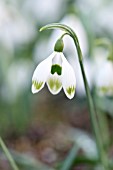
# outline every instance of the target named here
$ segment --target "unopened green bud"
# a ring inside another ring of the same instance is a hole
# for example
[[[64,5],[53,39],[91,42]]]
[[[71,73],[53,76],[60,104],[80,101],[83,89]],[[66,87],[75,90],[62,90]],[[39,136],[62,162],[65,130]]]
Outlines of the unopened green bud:
[[[54,49],[54,51],[61,52],[63,51],[64,45],[63,41],[60,37],[60,40],[59,38],[55,44]]]

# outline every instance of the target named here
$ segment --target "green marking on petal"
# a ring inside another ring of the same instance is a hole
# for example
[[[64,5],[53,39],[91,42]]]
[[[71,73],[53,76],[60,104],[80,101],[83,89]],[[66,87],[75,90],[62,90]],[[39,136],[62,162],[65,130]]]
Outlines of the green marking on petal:
[[[52,65],[51,70],[51,74],[54,74],[56,72],[59,76],[60,74],[61,76],[62,68],[60,65],[56,64],[54,65]]]
[[[101,86],[103,87],[99,88],[100,91],[104,93],[106,93],[110,91],[113,92],[113,86],[109,86],[105,87],[107,86]]]
[[[58,79],[52,78],[54,79],[49,79],[48,82],[50,89],[56,92],[57,91],[58,91],[62,84],[61,83]]]
[[[39,90],[41,87],[43,83],[44,82],[38,82],[35,80],[33,80],[32,83],[37,90]]]
[[[71,96],[71,93],[72,95],[75,91],[75,86],[71,86],[73,87],[68,87],[66,90],[69,95]]]

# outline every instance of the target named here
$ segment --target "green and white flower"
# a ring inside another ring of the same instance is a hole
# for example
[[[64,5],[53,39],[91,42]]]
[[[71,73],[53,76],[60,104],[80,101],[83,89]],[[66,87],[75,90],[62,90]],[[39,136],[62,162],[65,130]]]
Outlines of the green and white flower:
[[[54,51],[50,56],[39,64],[36,68],[33,75],[32,80],[32,93],[36,93],[38,92],[44,87],[45,83],[46,83],[50,92],[54,95],[58,94],[61,90],[63,88],[66,95],[69,99],[72,99],[74,97],[76,85],[76,80],[74,71],[72,67],[67,60],[62,52]]]

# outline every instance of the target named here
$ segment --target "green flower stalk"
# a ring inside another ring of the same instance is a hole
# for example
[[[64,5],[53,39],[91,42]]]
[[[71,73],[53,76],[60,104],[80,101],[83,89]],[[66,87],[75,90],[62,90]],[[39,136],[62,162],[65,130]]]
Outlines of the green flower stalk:
[[[49,29],[59,29],[64,31],[65,33],[66,34],[70,36],[73,40],[77,50],[79,62],[81,69],[82,74],[85,88],[86,92],[87,98],[89,109],[90,117],[92,125],[92,126],[95,136],[97,147],[99,153],[99,157],[102,165],[103,165],[104,170],[109,170],[108,159],[103,146],[103,142],[101,138],[101,135],[99,127],[96,116],[96,114],[93,101],[92,98],[89,87],[86,76],[83,63],[83,58],[81,50],[78,39],[76,34],[71,28],[66,25],[61,24],[57,23],[52,23],[54,24],[50,24],[45,26],[40,29],[40,31],[46,30]]]

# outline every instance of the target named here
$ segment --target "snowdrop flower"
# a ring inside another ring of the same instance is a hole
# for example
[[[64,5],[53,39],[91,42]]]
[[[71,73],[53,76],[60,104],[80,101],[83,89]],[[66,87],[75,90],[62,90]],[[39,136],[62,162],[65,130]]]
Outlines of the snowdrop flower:
[[[99,94],[102,95],[113,96],[113,77],[112,79],[113,73],[113,66],[111,62],[110,61],[106,61],[106,63],[103,63],[102,67],[104,68],[103,70],[99,69],[98,72],[98,77],[96,79],[96,84]]]
[[[63,41],[61,38],[57,40],[57,41],[54,48],[54,52],[46,59],[39,64],[36,68],[33,75],[32,80],[32,93],[36,93],[38,92],[44,87],[45,83],[46,83],[50,92],[54,95],[58,94],[61,91],[62,87],[66,95],[69,99],[72,99],[74,97],[76,84],[76,80],[74,71],[71,65],[70,65],[62,52],[64,46]]]
[[[104,50],[100,49],[102,50],[97,50],[95,54],[96,55],[94,59],[94,67],[95,65],[94,72],[94,80],[95,80],[94,82],[97,89],[97,91],[100,96],[105,96],[103,95],[109,96],[113,96],[113,77],[112,79],[113,75],[113,65],[112,61],[107,60],[106,54]],[[98,75],[97,77],[97,73],[98,71]]]
[[[17,99],[19,95],[23,93],[27,88],[28,90],[29,84],[30,83],[28,77],[28,76],[32,74],[31,71],[33,67],[32,62],[28,60],[22,59],[17,60],[19,61],[13,61],[7,69],[5,77],[5,81],[6,83],[1,86],[1,95],[4,101],[11,103],[14,103],[16,99]],[[16,77],[16,82],[14,78],[14,77]],[[27,84],[26,82],[27,80]]]

